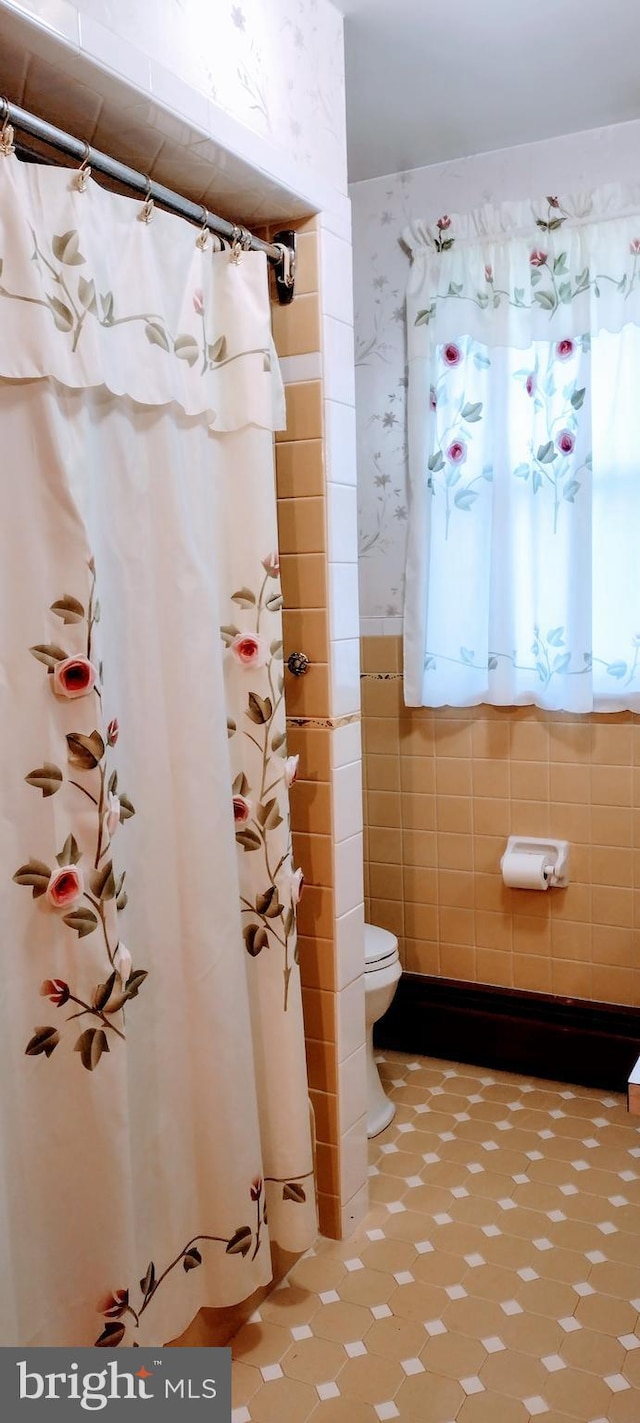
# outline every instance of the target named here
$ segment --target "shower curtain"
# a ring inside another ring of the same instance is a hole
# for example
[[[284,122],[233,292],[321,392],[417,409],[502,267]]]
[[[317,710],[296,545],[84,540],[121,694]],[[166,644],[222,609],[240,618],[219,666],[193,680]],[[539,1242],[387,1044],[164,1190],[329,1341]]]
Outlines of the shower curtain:
[[[201,1307],[237,1303],[271,1278],[270,1239],[298,1252],[312,1242],[316,1221],[295,919],[302,878],[292,862],[287,795],[297,767],[286,751],[272,431],[283,423],[283,393],[271,338],[266,262],[262,254],[217,252],[184,221],[107,192],[65,169],[23,165],[11,154],[0,157],[0,543],[0,918],[4,966],[0,984],[0,1345],[158,1344],[180,1334]]]

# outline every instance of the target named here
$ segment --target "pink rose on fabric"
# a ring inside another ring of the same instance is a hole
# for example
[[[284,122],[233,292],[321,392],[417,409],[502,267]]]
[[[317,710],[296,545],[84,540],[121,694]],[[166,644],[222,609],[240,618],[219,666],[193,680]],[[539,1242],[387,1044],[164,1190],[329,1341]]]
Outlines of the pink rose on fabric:
[[[246,668],[256,668],[264,666],[267,660],[267,648],[262,638],[250,633],[237,633],[230,645],[230,650],[240,665]]]
[[[573,452],[575,445],[575,436],[569,429],[562,429],[559,433],[556,439],[556,446],[561,453],[567,455]]]
[[[194,291],[193,298],[193,303],[194,311],[199,315],[203,315],[204,311],[204,298],[202,289],[199,288]]]
[[[565,360],[569,359],[573,353],[575,348],[574,342],[567,337],[556,344],[556,355],[558,359]]]
[[[557,196],[551,196],[547,195],[547,202],[551,208],[559,208],[559,201]]]
[[[299,868],[292,872],[291,881],[291,902],[294,906],[298,904],[301,896],[304,885],[304,875],[302,869]]]
[[[535,373],[530,373],[526,380],[525,385],[527,394],[531,397],[534,395],[537,387],[537,381]]]
[[[41,996],[46,996],[56,1006],[63,1006],[68,1000],[70,996],[70,990],[68,985],[64,980],[55,979],[53,980],[47,980],[43,982],[40,990]]]
[[[124,988],[129,978],[132,970],[132,957],[124,942],[119,941],[113,960],[113,964]]]
[[[455,464],[460,464],[465,462],[467,455],[467,446],[462,440],[454,440],[450,445],[446,452],[448,460]]]
[[[280,573],[280,559],[277,549],[265,557],[262,561],[262,565],[268,575],[273,578],[277,578]]]
[[[297,778],[299,762],[299,755],[295,755],[287,758],[284,764],[284,778],[286,787],[290,788]]]
[[[441,231],[447,230],[451,225],[451,220],[449,216],[445,214],[437,220],[437,228]]]
[[[432,385],[430,388],[429,402],[430,408],[434,412],[437,408],[437,393],[435,387]]]
[[[455,343],[449,343],[443,347],[443,360],[450,366],[455,366],[460,363],[462,356],[460,348]]]
[[[54,908],[70,908],[82,897],[84,890],[84,883],[82,871],[76,866],[68,865],[59,868],[52,872],[46,891],[46,897]]]
[[[636,255],[640,254],[640,238],[636,238],[631,241],[630,246],[630,251],[632,255]]]
[[[493,283],[493,268],[489,265],[485,265],[484,271],[485,279],[488,283]]]
[[[545,265],[547,261],[547,254],[540,249],[534,249],[530,255],[530,265],[536,267],[540,267]]]
[[[113,837],[120,823],[120,799],[115,793],[109,793],[108,797],[107,808],[104,815],[104,825],[110,837]]]
[[[114,747],[117,742],[119,734],[119,725],[118,720],[115,718],[108,723],[107,732],[107,743],[110,747]]]
[[[233,799],[234,819],[235,823],[240,824],[246,823],[250,819],[252,812],[252,802],[247,798],[241,795],[235,795]]]
[[[53,689],[56,695],[68,699],[74,699],[88,695],[95,685],[97,678],[97,670],[88,658],[80,655],[66,658],[57,663],[53,673]]]

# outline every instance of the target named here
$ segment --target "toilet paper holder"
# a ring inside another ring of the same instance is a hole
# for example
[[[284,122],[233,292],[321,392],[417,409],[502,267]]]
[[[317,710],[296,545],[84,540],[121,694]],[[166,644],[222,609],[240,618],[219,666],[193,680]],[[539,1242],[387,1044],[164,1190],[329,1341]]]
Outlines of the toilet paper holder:
[[[565,840],[544,838],[509,836],[507,846],[500,862],[501,871],[507,856],[529,854],[537,856],[542,854],[547,856],[552,860],[547,877],[549,887],[566,887],[569,883],[568,871],[569,865],[569,842]]]

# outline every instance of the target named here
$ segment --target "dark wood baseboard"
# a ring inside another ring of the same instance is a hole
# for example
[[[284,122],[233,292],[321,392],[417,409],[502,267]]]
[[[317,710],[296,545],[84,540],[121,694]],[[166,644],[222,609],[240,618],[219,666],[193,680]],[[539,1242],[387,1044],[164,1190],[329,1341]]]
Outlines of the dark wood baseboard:
[[[640,1009],[406,973],[401,978],[393,1004],[374,1032],[376,1046],[587,1086],[626,1092],[628,1075],[640,1054]]]

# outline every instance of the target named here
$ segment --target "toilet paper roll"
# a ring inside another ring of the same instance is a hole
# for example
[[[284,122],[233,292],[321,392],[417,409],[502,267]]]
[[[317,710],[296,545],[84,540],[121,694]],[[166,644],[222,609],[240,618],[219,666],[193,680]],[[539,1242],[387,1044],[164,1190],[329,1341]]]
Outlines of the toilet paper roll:
[[[553,866],[553,860],[545,853],[516,852],[505,854],[502,863],[503,882],[509,887],[547,891],[549,885],[549,879]]]

